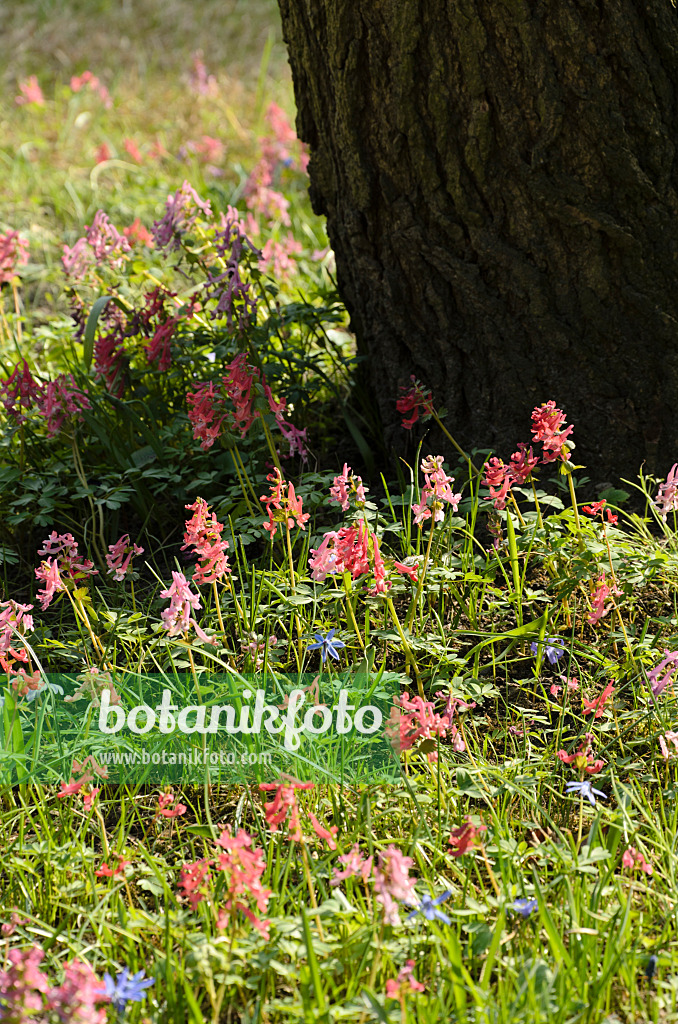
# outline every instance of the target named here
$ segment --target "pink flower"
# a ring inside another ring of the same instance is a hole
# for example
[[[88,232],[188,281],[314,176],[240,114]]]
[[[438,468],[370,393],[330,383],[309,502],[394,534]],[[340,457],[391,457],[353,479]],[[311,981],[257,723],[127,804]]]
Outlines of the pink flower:
[[[125,255],[131,252],[131,247],[126,237],[117,231],[103,210],[98,209],[91,226],[85,225],[86,233],[85,237],[92,250],[96,264],[106,263],[115,269],[119,269],[125,262]]]
[[[345,462],[342,473],[334,477],[333,485],[330,488],[330,501],[334,501],[341,505],[342,511],[346,511],[350,508],[348,486],[350,469]]]
[[[112,153],[109,146],[104,141],[95,149],[95,162],[97,165],[105,162],[112,158]]]
[[[182,185],[174,194],[167,197],[164,215],[160,221],[153,222],[153,241],[158,248],[170,251],[179,247],[181,235],[189,230],[195,223],[200,213],[211,219],[212,213],[209,201],[202,201],[188,181],[184,181]]]
[[[215,97],[219,91],[217,81],[214,75],[209,74],[202,58],[203,51],[198,49],[192,56],[192,69],[189,76],[189,85],[190,89],[200,95]]]
[[[421,493],[421,503],[412,505],[412,509],[415,514],[414,522],[421,527],[424,520],[434,516],[434,522],[441,522],[444,518],[444,503],[450,503],[455,512],[461,497],[461,493],[453,494],[450,485],[455,479],[446,474],[442,468],[443,456],[429,456],[422,461],[421,468],[425,476],[425,483]]]
[[[648,680],[650,684],[652,693],[655,698],[661,694],[667,686],[673,682],[673,676],[678,666],[678,651],[671,652],[665,648],[664,653],[665,657],[657,666],[648,673]],[[668,668],[666,674],[660,679],[660,675]]]
[[[197,906],[207,895],[207,887],[211,877],[210,868],[214,861],[206,859],[201,860],[184,865],[180,870],[180,879],[178,885],[188,899],[191,910],[195,910]]]
[[[80,580],[89,575],[93,575],[98,573],[90,560],[82,558],[78,555],[77,544],[71,534],[59,535],[54,531],[38,551],[38,555],[57,555],[58,559],[50,557],[34,570],[36,577],[45,583],[45,588],[37,594],[42,606],[43,611],[48,607],[56,592],[67,589],[62,578]]]
[[[595,589],[591,598],[592,606],[592,610],[587,619],[590,624],[595,625],[615,607],[614,600],[605,608],[605,603],[608,598],[621,595],[621,591],[614,586],[611,589],[607,584],[604,570],[601,575],[595,582]]]
[[[624,853],[622,857],[622,867],[629,870],[640,870],[644,872],[648,875],[652,875],[654,870],[652,864],[645,860],[643,854],[630,845]]]
[[[568,755],[565,750],[559,750],[556,756],[564,763],[569,765],[574,764],[579,771],[583,771],[590,774],[597,774],[603,767],[605,762],[600,759],[595,759],[592,750],[592,734],[586,734],[586,744],[581,744],[579,749],[576,753]]]
[[[37,592],[36,596],[41,603],[41,607],[43,611],[48,607],[56,592],[67,590],[60,576],[58,563],[56,559],[50,559],[42,562],[40,567],[35,569],[35,576],[45,584],[44,589]]]
[[[215,439],[220,436],[222,423],[226,418],[226,412],[216,421],[217,412],[223,410],[223,398],[215,389],[214,382],[197,385],[195,392],[187,392],[186,397],[188,408],[188,417],[193,429],[194,439],[201,439],[201,448],[208,449],[214,444]]]
[[[409,431],[419,419],[420,411],[425,417],[433,414],[432,396],[430,390],[424,390],[423,386],[417,381],[416,377],[411,375],[413,386],[408,389],[403,387],[399,389],[405,393],[396,401],[396,409],[402,415],[411,413],[410,419],[403,419],[402,426]]]
[[[75,281],[80,281],[85,278],[94,264],[94,260],[92,250],[85,237],[80,237],[72,248],[66,245],[63,246],[62,264],[67,275]]]
[[[103,104],[109,110],[112,106],[112,100],[110,94],[105,86],[100,81],[90,70],[85,70],[81,76],[72,76],[70,83],[71,90],[76,93],[82,90],[85,86],[89,86],[90,90],[97,93]]]
[[[171,636],[187,632],[190,624],[192,625],[200,639],[209,644],[217,644],[216,640],[208,637],[190,614],[191,609],[197,610],[201,607],[199,595],[192,592],[184,574],[172,570],[173,582],[168,589],[160,592],[160,596],[164,598],[170,598],[170,607],[160,614],[165,626]]]
[[[135,544],[131,545],[129,534],[124,534],[116,543],[109,546],[109,554],[105,555],[107,564],[109,566],[108,573],[114,573],[114,580],[118,582],[122,581],[126,575],[132,571],[131,562],[132,556],[140,554],[144,552],[143,548]]]
[[[450,855],[454,858],[458,858],[481,845],[481,841],[477,838],[480,832],[488,830],[484,824],[475,827],[469,815],[465,817],[466,824],[456,829],[452,830],[449,843],[453,850]]]
[[[80,684],[73,695],[64,697],[65,702],[74,702],[82,698],[89,699],[93,707],[100,708],[100,699],[104,690],[109,690],[109,701],[112,706],[121,704],[121,698],[114,687],[110,672],[102,671],[96,666],[91,666],[75,678]],[[108,773],[106,769],[94,769],[99,773]],[[96,762],[92,758],[93,767]]]
[[[5,653],[9,651],[16,631],[23,635],[33,630],[33,619],[29,612],[33,609],[34,605],[23,605],[11,599],[0,603],[0,653]]]
[[[592,701],[588,701],[586,698],[582,698],[584,707],[582,712],[585,716],[591,713],[595,712],[594,719],[602,718],[604,707],[607,701],[614,693],[614,680],[611,680],[600,695]]]
[[[308,816],[314,831],[318,837],[326,841],[330,850],[335,850],[337,846],[335,839],[338,830],[338,826],[331,826],[329,830],[322,826],[315,815],[309,811]]]
[[[187,523],[182,550],[192,545],[201,562],[194,573],[193,580],[197,585],[218,581],[231,571],[226,553],[230,542],[221,539],[221,534],[224,528],[218,521],[215,514],[211,513],[208,522],[209,505],[199,496],[194,503],[185,507],[195,512],[193,516]]]
[[[96,870],[95,873],[95,877],[114,877],[124,872],[125,867],[129,866],[131,862],[124,859],[123,854],[119,853],[114,853],[113,856],[117,858],[118,862],[112,869],[107,862],[103,862],[100,869]]]
[[[44,97],[36,76],[32,75],[26,80],[19,83],[20,96],[15,97],[15,103],[19,105],[29,105],[44,106]]]
[[[5,235],[0,234],[0,285],[4,283],[10,283],[17,274],[19,266],[25,266],[28,261],[28,241],[16,231],[8,231]]]
[[[505,509],[508,493],[509,495],[511,484],[511,478],[509,472],[509,467],[505,466],[502,460],[495,457],[488,460],[485,469],[485,475],[483,482],[490,490],[490,499],[494,501],[496,509],[501,510]]]
[[[143,159],[142,155],[135,141],[130,138],[125,138],[123,144],[126,152],[135,162],[142,163]]]
[[[2,400],[6,413],[14,418],[19,425],[27,420],[20,409],[30,409],[41,392],[41,386],[32,376],[25,359],[23,359],[23,370],[19,373],[19,363],[17,363],[11,375],[5,380],[0,379],[0,393],[5,392]],[[0,255],[0,265],[2,259]]]
[[[407,575],[413,582],[417,582],[418,574],[419,564],[409,565],[394,560],[394,568],[403,575]]]
[[[262,880],[266,867],[266,859],[262,848],[254,849],[252,838],[245,830],[240,829],[235,837],[230,835],[230,828],[225,828],[215,843],[221,850],[217,857],[216,864],[223,877],[226,896],[223,909],[218,913],[217,928],[222,931],[232,926],[233,911],[241,911],[250,922],[264,937],[268,940],[270,922],[261,920],[247,904],[252,901],[260,913],[265,913],[272,891],[263,887]]]
[[[146,355],[149,363],[158,361],[158,370],[163,373],[170,369],[171,361],[171,352],[170,343],[179,322],[179,317],[172,317],[157,326],[150,342],[145,347]]]
[[[177,798],[171,788],[169,791],[160,793],[158,797],[158,804],[156,813],[156,817],[161,816],[165,818],[175,818],[182,815],[186,812],[187,807],[180,802],[176,802]]]
[[[132,224],[123,229],[123,234],[131,244],[135,244],[144,245],[149,248],[153,246],[152,236],[148,229],[143,225],[138,217],[137,217]]]
[[[533,455],[532,446],[528,451],[526,443],[518,443],[518,451],[512,455],[508,471],[511,483],[516,483],[522,486],[529,478],[533,470],[539,464],[539,457]]]
[[[43,1010],[44,1005],[43,996],[50,991],[49,978],[38,968],[44,956],[43,950],[37,945],[29,949],[21,950],[16,948],[8,950],[7,959],[9,966],[7,970],[0,971],[0,995],[3,1005],[3,1020],[7,1020],[12,1024],[21,1024],[35,1019],[34,1014]]]
[[[669,759],[670,755],[667,742],[672,743],[676,753],[678,753],[678,732],[669,730],[664,734],[659,736],[658,739],[662,755],[666,761]]]
[[[271,541],[275,536],[279,524],[285,523],[289,531],[296,524],[304,531],[306,522],[310,519],[310,513],[302,513],[303,502],[301,497],[297,497],[292,483],[288,481],[286,485],[277,467],[273,474],[268,474],[267,479],[272,483],[270,496],[261,496],[260,501],[266,506],[270,522],[264,524],[264,529],[270,532]],[[287,496],[282,492],[287,486]]]
[[[275,791],[275,796],[272,802],[264,804],[264,814],[269,827],[274,833],[289,816],[289,828],[288,839],[297,842],[303,841],[303,836],[299,814],[299,809],[294,791],[315,788],[312,782],[303,783],[290,776],[286,776],[278,782],[258,785],[261,791]]]
[[[390,845],[383,852],[379,853],[377,863],[374,869],[374,889],[377,894],[376,899],[384,908],[384,923],[396,926],[400,923],[397,901],[414,903],[416,879],[409,878],[409,870],[413,865],[413,859],[403,855],[396,846]]]
[[[373,857],[363,859],[359,852],[359,845],[356,843],[349,852],[338,857],[338,861],[344,865],[344,870],[334,868],[333,877],[330,884],[333,888],[346,879],[360,876],[365,884],[372,870]]]
[[[338,571],[336,563],[337,557],[334,545],[339,534],[333,531],[328,531],[324,536],[319,548],[310,550],[309,565],[311,569],[311,576],[313,580],[323,582],[328,574],[332,574]]]
[[[660,484],[659,491],[654,502],[659,507],[659,513],[664,520],[669,512],[678,510],[678,462],[670,470],[664,483]]]
[[[247,208],[254,213],[264,217],[268,220],[277,220],[288,228],[292,223],[288,212],[290,203],[283,194],[267,186],[260,185],[251,192],[246,201]],[[265,259],[270,258],[270,249],[268,253],[265,247],[264,252]],[[288,241],[292,236],[288,235]],[[297,251],[301,251],[300,245]]]
[[[414,959],[410,959],[400,971],[396,979],[387,980],[386,985],[386,997],[403,1001],[406,995],[415,992],[421,992],[425,991],[425,986],[414,978],[413,973],[415,965]]]
[[[601,501],[592,503],[594,505],[584,505],[581,512],[586,512],[587,515],[595,516],[599,515],[604,523],[604,515],[603,510],[607,504],[604,498]],[[618,521],[619,517],[618,515],[612,515],[609,509],[606,509],[607,517],[607,521],[613,525]]]
[[[357,579],[360,575],[373,572],[375,582],[369,594],[384,593],[391,583],[386,580],[386,569],[380,553],[378,540],[364,521],[360,521],[357,525],[326,533],[319,549],[311,549],[309,563],[312,570],[312,579],[323,581],[328,573],[350,572],[353,579]]]
[[[555,402],[550,401],[534,409],[531,417],[533,421],[532,433],[535,441],[543,441],[543,462],[547,464],[561,459],[564,463],[569,460],[571,449],[575,446],[567,439],[574,429],[572,425],[563,430],[565,422],[565,414],[555,406]]]
[[[270,273],[276,278],[282,281],[288,281],[292,273],[296,271],[296,266],[291,257],[302,253],[302,246],[289,231],[286,237],[280,242],[269,238],[263,247],[260,262],[261,269],[266,273]]]
[[[411,699],[407,693],[396,699],[396,705],[392,709],[384,732],[397,754],[411,749],[421,741],[434,741],[438,738],[445,738],[448,732],[452,735],[454,751],[461,752],[465,751],[465,744],[455,725],[451,721],[454,710],[453,706],[442,715],[434,712],[434,704],[424,700],[418,695]],[[436,763],[438,756],[436,747],[427,751],[427,758],[430,763]]]
[[[91,405],[84,391],[76,388],[72,373],[61,373],[55,380],[49,381],[42,386],[39,394],[36,399],[37,410],[47,419],[47,437],[53,437],[58,433],[67,417],[73,416],[77,419],[82,419],[81,409],[90,409]]]

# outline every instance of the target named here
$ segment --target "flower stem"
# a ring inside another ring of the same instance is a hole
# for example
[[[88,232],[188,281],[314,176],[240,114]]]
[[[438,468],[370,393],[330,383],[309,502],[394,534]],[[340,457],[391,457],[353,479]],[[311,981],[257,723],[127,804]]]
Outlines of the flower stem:
[[[424,559],[417,583],[417,589],[408,614],[406,622],[406,628],[410,629],[418,606],[422,591],[426,572],[430,556],[435,525],[435,510],[432,509],[431,522],[427,546]]]
[[[320,917],[317,911],[317,903],[308,861],[308,856],[305,843],[302,838],[301,844],[302,858],[304,867],[304,871],[312,907],[316,912],[315,919],[318,930],[318,934],[321,942],[325,941]]]
[[[417,684],[419,695],[425,700],[425,694],[416,662],[412,651],[404,633],[391,598],[387,596],[386,601],[387,607],[398,632],[404,649],[407,663],[412,666]]]

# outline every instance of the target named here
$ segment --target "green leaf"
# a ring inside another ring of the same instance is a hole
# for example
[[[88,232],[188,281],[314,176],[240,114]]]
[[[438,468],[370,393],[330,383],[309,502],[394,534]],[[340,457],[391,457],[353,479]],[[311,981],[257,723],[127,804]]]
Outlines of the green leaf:
[[[315,996],[320,1013],[326,1016],[327,1011],[318,964],[313,944],[313,940],[307,915],[304,907],[301,905],[300,910],[302,920],[304,939],[306,945],[308,964],[311,975]]]
[[[93,304],[86,323],[83,342],[84,346],[83,358],[86,371],[90,370],[93,355],[94,343],[94,339],[99,318],[112,296],[108,295],[97,298]]]

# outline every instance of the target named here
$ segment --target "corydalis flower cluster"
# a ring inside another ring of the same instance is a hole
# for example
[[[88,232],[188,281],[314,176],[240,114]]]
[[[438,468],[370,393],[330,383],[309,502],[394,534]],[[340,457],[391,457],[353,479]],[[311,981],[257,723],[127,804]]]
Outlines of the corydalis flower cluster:
[[[310,514],[302,512],[303,502],[301,497],[296,495],[293,482],[285,482],[281,475],[280,470],[276,468],[273,474],[269,474],[266,479],[271,483],[270,494],[261,496],[260,501],[265,505],[269,519],[268,523],[264,523],[264,529],[270,533],[271,541],[275,536],[279,525],[284,524],[288,530],[294,529],[295,524],[304,531],[306,522],[310,519]]]
[[[284,419],[286,399],[275,400],[262,372],[248,363],[247,354],[241,352],[226,367],[226,372],[217,383],[210,381],[196,386],[195,392],[187,392],[188,416],[193,428],[193,437],[201,440],[202,449],[210,448],[223,431],[224,422],[231,429],[240,431],[240,436],[244,438],[255,420],[263,414],[255,405],[257,383],[262,387],[264,397],[280,431],[290,445],[290,456],[297,452],[304,458],[306,454],[305,444],[306,430],[301,431]]]
[[[19,267],[25,265],[28,261],[28,241],[16,231],[10,231],[5,234],[0,234],[0,285],[4,283],[10,283],[17,274]]]
[[[423,387],[413,374],[411,377],[412,385],[409,389],[401,387],[402,395],[396,402],[396,410],[405,417],[401,423],[404,428],[410,430],[419,419],[420,413],[426,418],[432,415],[434,411],[431,392]],[[409,412],[409,418],[406,417]]]
[[[272,891],[264,887],[262,880],[266,867],[263,849],[254,847],[252,837],[242,828],[233,837],[229,828],[225,828],[215,843],[215,856],[187,864],[181,870],[179,888],[188,900],[193,911],[206,898],[216,913],[216,925],[219,930],[232,929],[238,912],[242,913],[265,938],[269,938],[269,921],[263,920],[255,913],[253,906],[261,913],[265,913]],[[214,893],[218,880],[224,900],[220,908],[214,905]]]
[[[342,870],[335,868],[331,884],[334,888],[350,877],[360,877],[366,884],[371,876],[377,902],[382,906],[385,924],[396,926],[400,924],[398,900],[411,905],[415,902],[415,891],[416,879],[409,878],[409,871],[413,865],[413,859],[402,854],[396,846],[390,845],[377,855],[376,864],[373,857],[362,859],[357,843],[349,853],[340,856],[338,860],[344,866]]]
[[[450,486],[455,479],[447,475],[442,468],[444,457],[430,455],[421,462],[421,469],[425,477],[425,484],[421,491],[420,503],[412,505],[412,510],[415,514],[414,522],[421,527],[424,521],[432,517],[435,523],[440,522],[444,519],[444,504],[451,504],[454,511],[457,511],[458,504],[461,499],[461,493],[453,494]]]
[[[5,379],[0,379],[0,395],[6,414],[14,418],[18,425],[27,421],[22,409],[30,409],[34,406],[47,422],[47,437],[53,437],[59,432],[67,418],[76,417],[82,419],[81,410],[91,408],[86,392],[76,387],[73,375],[64,373],[58,375],[54,380],[41,384],[33,378],[24,358],[21,371],[18,362],[11,375]]]
[[[334,477],[333,483],[330,489],[330,501],[338,503],[343,511],[347,511],[350,506],[350,498],[353,496],[357,506],[364,506],[366,499],[366,489],[363,484],[361,477],[354,475],[348,464],[344,463],[342,473]]]
[[[512,456],[509,464],[505,465],[502,460],[493,456],[486,465],[483,483],[490,488],[490,497],[497,510],[504,510],[513,485],[524,485],[530,477],[531,473],[540,462],[545,465],[560,459],[564,463],[570,460],[570,452],[575,446],[569,438],[574,426],[565,427],[565,415],[552,400],[534,409],[531,416],[533,423],[532,431],[533,441],[542,443],[543,452],[541,459],[533,454],[533,448],[523,443],[518,444],[518,449]]]
[[[462,752],[466,749],[463,739],[452,719],[456,705],[452,705],[442,716],[435,712],[433,702],[425,701],[420,695],[410,699],[407,693],[396,699],[397,706],[392,707],[390,717],[385,730],[386,735],[398,755],[414,747],[422,741],[430,741],[425,745],[430,748],[432,743],[436,745],[427,750],[427,758],[430,763],[437,762],[438,756],[436,740],[445,738],[449,732],[455,752]],[[467,708],[471,706],[460,702],[460,707]]]
[[[113,270],[119,270],[131,252],[131,246],[125,235],[116,229],[105,212],[99,208],[96,213],[91,226],[85,225],[86,235],[77,240],[72,248],[64,244],[62,262],[67,275],[75,281],[84,279],[93,267],[107,266]]]
[[[386,578],[386,568],[380,553],[378,538],[370,530],[366,522],[361,520],[355,525],[343,527],[338,531],[330,531],[325,534],[319,548],[311,550],[309,561],[312,579],[323,582],[328,574],[350,572],[353,581],[364,574],[373,574],[374,584],[368,593],[372,596],[386,593],[392,584]]]
[[[54,530],[37,554],[48,556],[35,571],[36,577],[44,583],[44,589],[37,593],[43,612],[48,607],[56,593],[67,589],[67,582],[78,582],[84,580],[87,576],[97,574],[92,561],[78,555],[78,544],[70,533],[58,536]]]
[[[170,599],[170,606],[161,613],[161,617],[170,637],[189,631],[189,626],[193,626],[199,638],[204,642],[215,645],[217,641],[208,637],[191,614],[191,610],[196,610],[201,607],[199,595],[192,592],[188,582],[182,572],[172,571],[173,582],[170,587],[160,592],[161,597]]]
[[[62,1024],[105,1024],[109,999],[91,968],[85,962],[73,961],[64,966],[64,981],[59,985],[52,985],[49,978],[40,968],[45,953],[38,945],[27,949],[10,949],[7,955],[8,968],[0,972],[0,1020],[9,1024],[21,1024],[25,1022],[52,1019],[51,1013],[55,1013]]]
[[[209,505],[199,496],[194,503],[185,507],[195,513],[187,523],[181,550],[191,546],[200,560],[193,576],[193,582],[198,585],[218,581],[231,572],[226,551],[229,546],[228,541],[220,538],[225,526],[217,521],[215,513],[209,513]]]

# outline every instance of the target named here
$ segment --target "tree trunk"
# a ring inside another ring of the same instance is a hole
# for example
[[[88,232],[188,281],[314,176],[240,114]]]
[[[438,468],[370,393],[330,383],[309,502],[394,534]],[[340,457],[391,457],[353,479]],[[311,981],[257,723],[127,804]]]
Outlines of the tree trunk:
[[[338,282],[362,351],[368,353],[373,385],[390,441],[405,441],[394,406],[400,388],[414,372],[448,411],[446,426],[464,445],[491,446],[507,461],[518,440],[529,440],[530,411],[552,398],[575,426],[573,462],[586,464],[596,482],[636,474],[641,463],[663,475],[678,458],[678,231],[677,163],[678,11],[666,0],[279,0],[295,87],[298,135],[311,145],[310,194],[315,212],[325,215],[337,265]]]

